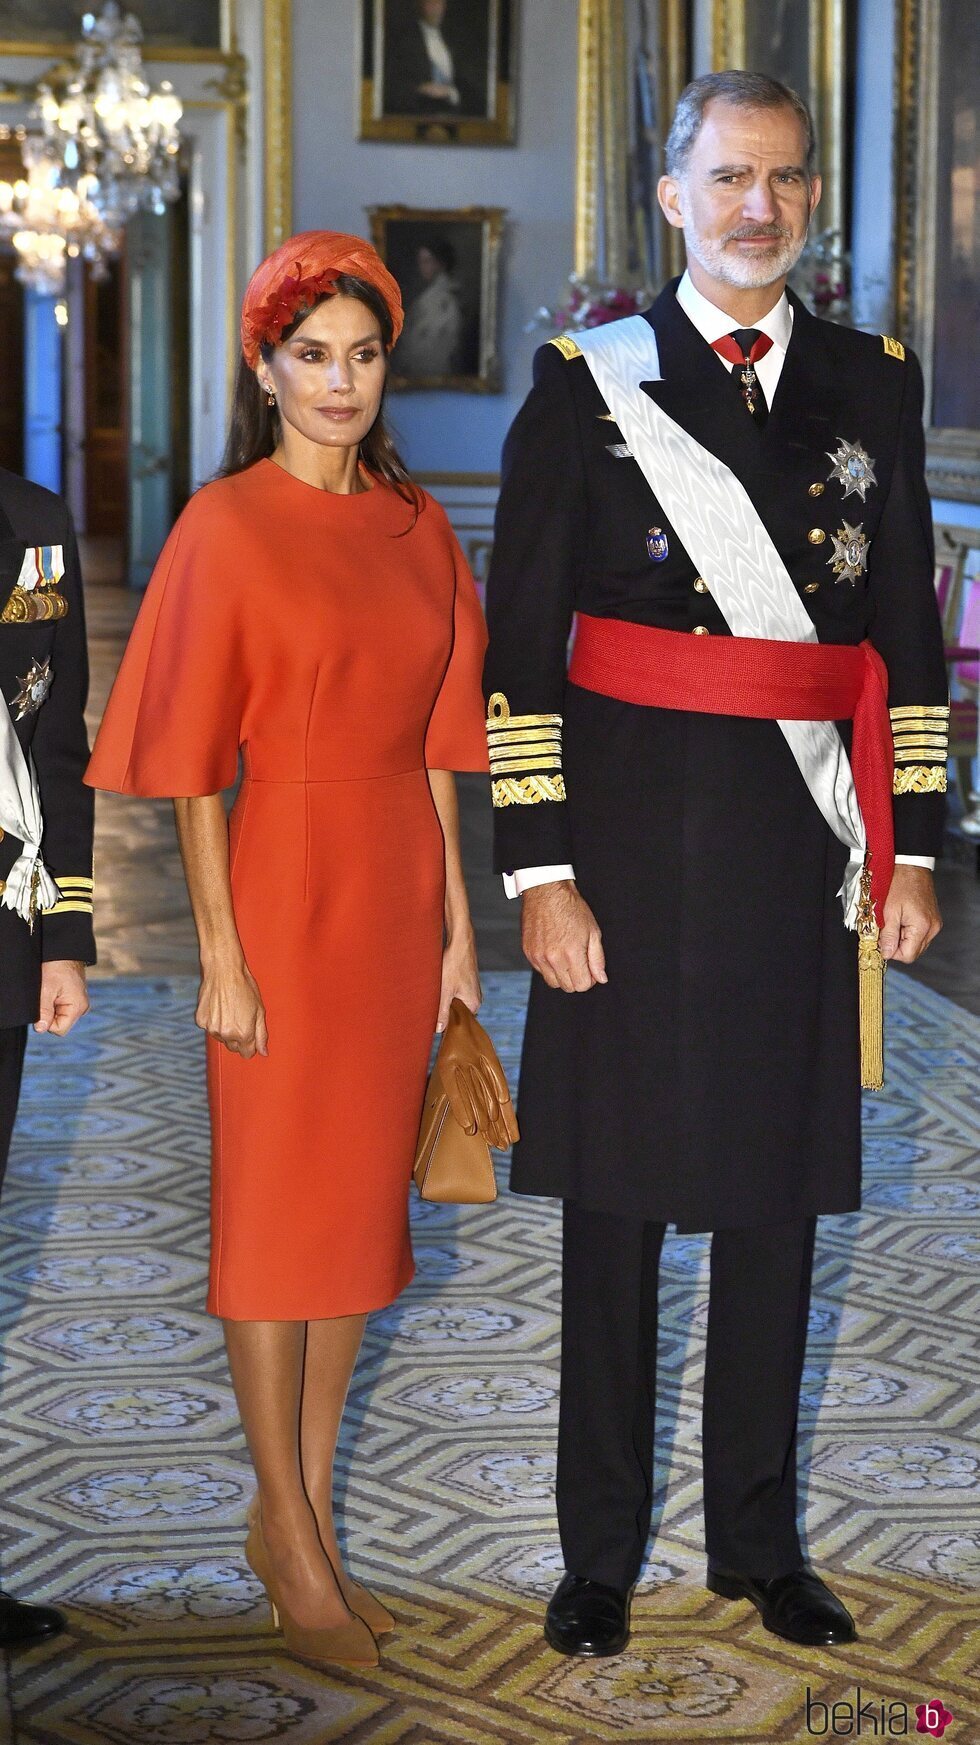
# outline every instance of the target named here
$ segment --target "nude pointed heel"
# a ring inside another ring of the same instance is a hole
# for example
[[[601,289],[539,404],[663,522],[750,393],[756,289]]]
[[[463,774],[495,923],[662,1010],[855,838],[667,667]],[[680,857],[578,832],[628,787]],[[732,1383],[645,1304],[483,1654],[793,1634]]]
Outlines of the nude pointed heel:
[[[349,1609],[364,1622],[376,1637],[392,1633],[397,1627],[396,1619],[383,1603],[360,1582],[349,1580],[350,1597],[348,1601]],[[256,1494],[247,1508],[247,1521],[250,1533],[259,1522],[259,1498]]]
[[[260,1521],[252,1521],[246,1541],[245,1555],[251,1569],[266,1590],[274,1628],[281,1630],[286,1647],[296,1657],[315,1665],[326,1667],[338,1666],[349,1670],[365,1670],[379,1665],[380,1657],[376,1640],[363,1619],[352,1613],[347,1623],[325,1629],[315,1629],[299,1624],[282,1605],[281,1600],[275,1591],[270,1562],[262,1534]]]
[[[362,1583],[351,1581],[350,1586],[350,1595],[348,1602],[351,1611],[361,1618],[375,1636],[381,1636],[393,1632],[396,1628],[396,1620],[387,1608]]]

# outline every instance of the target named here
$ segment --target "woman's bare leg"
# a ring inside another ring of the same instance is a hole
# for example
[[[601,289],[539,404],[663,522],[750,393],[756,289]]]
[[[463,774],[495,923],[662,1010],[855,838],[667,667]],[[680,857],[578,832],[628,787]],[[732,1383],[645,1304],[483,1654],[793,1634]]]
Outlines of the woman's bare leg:
[[[366,1324],[366,1314],[309,1321],[303,1375],[300,1426],[300,1446],[303,1484],[318,1521],[320,1539],[344,1590],[348,1586],[336,1533],[333,1506],[333,1479],[336,1448],[349,1386]]]
[[[281,1602],[299,1624],[312,1628],[331,1628],[348,1621],[350,1615],[321,1542],[317,1519],[304,1487],[300,1450],[300,1421],[304,1384],[304,1355],[307,1342],[307,1323],[294,1321],[250,1322],[225,1320],[224,1327],[231,1374],[258,1485],[264,1540],[274,1568]]]

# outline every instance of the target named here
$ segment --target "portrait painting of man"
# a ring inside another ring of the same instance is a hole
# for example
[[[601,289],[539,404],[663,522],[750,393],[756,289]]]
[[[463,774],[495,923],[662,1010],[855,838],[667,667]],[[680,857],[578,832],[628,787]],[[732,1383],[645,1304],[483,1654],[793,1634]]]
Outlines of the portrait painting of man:
[[[363,0],[363,42],[362,137],[410,139],[424,143],[500,143],[512,137],[509,95],[513,0]]]

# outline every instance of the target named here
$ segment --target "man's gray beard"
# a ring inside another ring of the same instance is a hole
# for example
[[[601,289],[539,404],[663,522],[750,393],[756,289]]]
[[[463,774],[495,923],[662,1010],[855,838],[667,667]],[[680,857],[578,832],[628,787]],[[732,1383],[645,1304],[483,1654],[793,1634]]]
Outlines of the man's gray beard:
[[[687,251],[711,278],[740,289],[763,288],[787,276],[799,259],[806,242],[806,234],[798,241],[778,239],[775,253],[756,259],[730,252],[725,244],[702,238],[691,226],[685,226],[684,233]]]

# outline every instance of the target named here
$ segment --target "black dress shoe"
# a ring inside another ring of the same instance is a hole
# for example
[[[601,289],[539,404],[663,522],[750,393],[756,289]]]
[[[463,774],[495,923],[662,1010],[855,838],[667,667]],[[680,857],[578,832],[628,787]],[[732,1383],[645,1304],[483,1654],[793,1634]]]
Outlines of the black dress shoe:
[[[37,1643],[62,1631],[66,1626],[66,1618],[53,1607],[25,1603],[17,1600],[10,1595],[0,1592],[0,1648]]]
[[[857,1634],[852,1616],[822,1580],[811,1570],[805,1567],[786,1575],[771,1579],[756,1579],[713,1569],[709,1565],[706,1584],[710,1591],[730,1599],[748,1598],[757,1608],[766,1629],[784,1639],[806,1646],[832,1646],[854,1641]]]
[[[548,1605],[545,1622],[545,1637],[553,1649],[562,1654],[596,1657],[616,1655],[625,1648],[630,1638],[630,1604],[634,1588],[623,1591],[611,1586],[566,1573]]]

